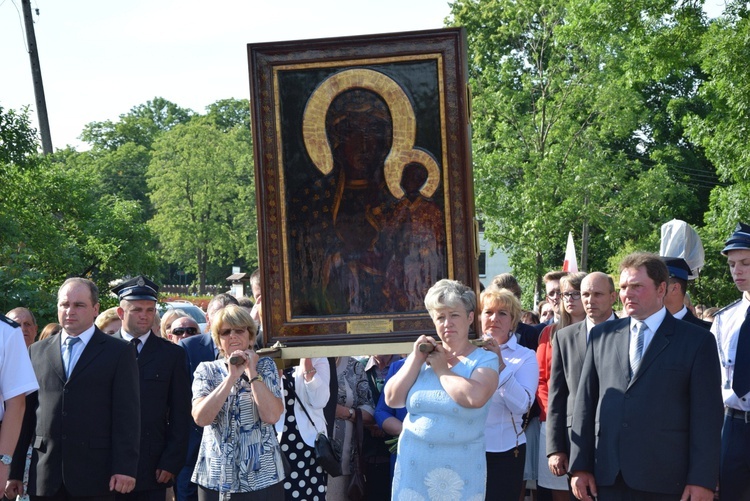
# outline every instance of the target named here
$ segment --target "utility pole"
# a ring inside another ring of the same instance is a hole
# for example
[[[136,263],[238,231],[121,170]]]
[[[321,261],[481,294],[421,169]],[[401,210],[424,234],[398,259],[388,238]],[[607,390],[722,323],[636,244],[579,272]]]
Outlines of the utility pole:
[[[41,135],[43,154],[52,154],[52,144],[48,117],[42,79],[42,75],[38,55],[31,11],[30,0],[22,0],[22,8],[23,12],[31,66],[38,118]]]

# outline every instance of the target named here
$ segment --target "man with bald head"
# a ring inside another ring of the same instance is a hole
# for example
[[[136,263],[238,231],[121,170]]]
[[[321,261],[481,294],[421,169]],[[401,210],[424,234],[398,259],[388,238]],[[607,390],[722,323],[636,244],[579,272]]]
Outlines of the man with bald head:
[[[177,343],[182,340],[199,334],[201,333],[198,323],[190,316],[185,316],[183,317],[179,317],[171,323],[171,332],[170,336],[173,343]]]
[[[570,429],[576,393],[584,360],[589,332],[593,326],[617,318],[614,313],[612,307],[616,300],[614,282],[610,276],[601,272],[592,272],[585,277],[581,284],[581,298],[586,314],[585,320],[560,329],[556,334],[552,348],[553,352],[549,388],[547,423],[547,440],[548,464],[551,472],[557,476],[567,475],[568,471],[568,463],[570,447]]]
[[[19,324],[23,333],[25,343],[27,348],[34,342],[38,332],[38,327],[34,316],[30,310],[24,307],[18,307],[9,311],[6,316]]]

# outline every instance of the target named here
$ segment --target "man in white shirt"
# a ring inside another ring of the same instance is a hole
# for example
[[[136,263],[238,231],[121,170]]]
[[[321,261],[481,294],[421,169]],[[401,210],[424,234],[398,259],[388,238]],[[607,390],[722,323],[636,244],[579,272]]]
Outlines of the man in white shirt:
[[[25,409],[26,395],[38,390],[39,386],[32,367],[24,340],[24,336],[18,324],[14,321],[0,314],[0,403],[0,420],[2,424],[0,428],[0,498],[5,495],[6,483],[9,477],[13,454],[19,437]]]
[[[739,223],[734,232],[726,242],[722,253],[726,256],[734,283],[742,293],[741,299],[721,310],[716,314],[711,331],[716,337],[722,369],[722,396],[726,408],[722,436],[722,463],[720,477],[720,498],[725,501],[744,499],[750,499],[750,414],[750,371],[747,366],[750,362],[747,358],[750,333],[750,264],[750,225]]]

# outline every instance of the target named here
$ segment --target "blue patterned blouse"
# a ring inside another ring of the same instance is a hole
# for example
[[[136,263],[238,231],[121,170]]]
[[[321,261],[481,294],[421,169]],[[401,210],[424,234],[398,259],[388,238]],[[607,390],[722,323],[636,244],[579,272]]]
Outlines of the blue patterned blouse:
[[[251,384],[241,378],[234,386],[227,400],[212,423],[204,428],[197,461],[191,481],[206,488],[217,491],[225,498],[225,494],[260,490],[284,480],[284,470],[280,449],[273,424],[262,422],[252,394]],[[193,385],[193,400],[207,396],[228,376],[226,361],[220,360],[201,363],[196,369]],[[258,359],[257,370],[264,382],[276,397],[281,397],[276,366],[270,358],[265,357]]]

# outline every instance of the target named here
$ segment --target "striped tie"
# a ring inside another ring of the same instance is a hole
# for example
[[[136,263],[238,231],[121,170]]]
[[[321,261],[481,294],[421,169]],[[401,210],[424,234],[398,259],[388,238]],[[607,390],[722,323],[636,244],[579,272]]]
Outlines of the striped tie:
[[[636,344],[636,350],[632,353],[630,363],[630,377],[632,378],[636,373],[640,364],[642,358],[644,345],[644,335],[647,328],[646,324],[641,322],[642,323],[637,323]]]

